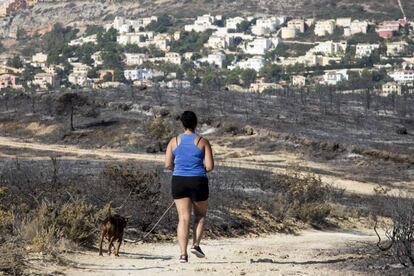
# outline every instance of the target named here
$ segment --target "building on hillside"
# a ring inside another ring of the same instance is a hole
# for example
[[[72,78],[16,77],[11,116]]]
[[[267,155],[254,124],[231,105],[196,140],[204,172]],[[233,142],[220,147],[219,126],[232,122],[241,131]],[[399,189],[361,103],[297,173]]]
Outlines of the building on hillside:
[[[263,92],[266,90],[275,89],[283,89],[283,88],[280,84],[274,83],[268,83],[258,82],[256,83],[252,83],[250,86],[250,87],[249,91],[252,92],[262,93]]]
[[[2,74],[4,75],[0,75],[0,91],[1,89],[10,88],[17,88],[18,86],[18,76],[10,74]]]
[[[257,38],[252,41],[247,43],[246,43],[244,51],[246,54],[257,55],[263,55],[269,50],[272,48],[272,42],[270,39],[266,38]]]
[[[165,54],[165,62],[168,63],[179,65],[181,65],[183,60],[182,56],[178,53],[174,52],[169,52]]]
[[[302,87],[306,86],[307,82],[307,78],[305,76],[299,75],[293,75],[291,79],[291,82],[292,86],[298,87]]]
[[[223,68],[223,64],[226,58],[226,56],[224,53],[220,52],[216,52],[208,55],[209,56],[199,59],[199,62],[205,62],[211,65],[216,66],[219,68]]]
[[[127,66],[136,66],[141,65],[147,61],[148,60],[148,56],[147,54],[139,53],[125,53],[125,59],[124,61]]]
[[[234,38],[230,36],[223,36],[211,35],[206,45],[208,47],[214,49],[226,49],[233,46],[234,44]]]
[[[96,67],[104,64],[103,63],[102,52],[100,51],[98,51],[94,53],[91,56],[91,57],[94,62],[94,67]]]
[[[390,74],[390,76],[394,81],[402,83],[414,82],[414,70],[398,70],[400,71],[396,71]]]
[[[36,54],[32,56],[32,60],[31,65],[35,67],[42,67],[40,68],[46,67],[47,63],[48,55],[43,53],[36,53]]]
[[[374,50],[379,49],[380,45],[378,44],[359,43],[356,46],[355,57],[358,58],[368,57],[371,56]]]
[[[400,21],[384,21],[377,26],[376,29],[377,34],[382,38],[386,39],[394,37],[398,32],[400,29],[402,25],[402,22]]]
[[[316,36],[322,36],[331,35],[334,33],[335,27],[335,21],[333,20],[320,20],[322,21],[317,21],[315,26],[315,30],[314,32]]]
[[[349,77],[346,69],[341,70],[331,71],[325,73],[323,77],[322,84],[331,85],[338,85],[339,83],[344,81],[348,81]]]
[[[238,25],[246,21],[247,20],[241,17],[232,17],[234,18],[230,18],[226,19],[225,25],[227,29],[231,29],[236,30],[238,29]]]
[[[349,27],[351,26],[352,18],[348,17],[344,18],[337,18],[336,21],[336,26],[346,28],[344,27]]]
[[[233,70],[237,68],[244,69],[251,69],[256,71],[259,72],[264,65],[265,61],[263,57],[261,56],[255,56],[250,58],[249,58],[246,60],[241,61],[235,64],[228,67],[231,70]]]
[[[85,64],[79,63],[73,63],[72,66],[73,66],[73,70],[71,74],[69,74],[68,79],[69,82],[74,85],[83,87],[90,86],[92,85],[92,81],[88,78],[88,73],[90,69],[91,71],[91,67]]]
[[[207,15],[198,16],[194,23],[193,24],[185,25],[184,27],[185,31],[189,32],[193,31],[198,32],[204,32],[210,29],[214,30],[218,28],[218,26],[216,26],[216,22],[222,18],[221,16],[212,16],[209,14],[205,14]]]
[[[252,26],[251,30],[254,35],[261,36],[275,31],[277,27],[278,27],[285,23],[286,19],[285,17],[277,17],[271,16],[273,17],[266,17],[260,18],[256,20],[256,25]]]
[[[33,79],[32,84],[39,86],[42,89],[55,88],[59,86],[60,84],[60,82],[58,77],[56,74],[44,73],[39,73],[34,76],[34,81]]]
[[[22,68],[16,68],[4,65],[0,65],[0,74],[19,74],[23,73],[24,69]]]
[[[69,42],[69,45],[72,46],[79,46],[83,45],[87,43],[97,44],[97,36],[98,35],[94,34],[86,37],[81,37],[77,39],[75,39]]]
[[[346,52],[347,47],[347,43],[346,41],[336,42],[330,41],[320,42],[317,46],[309,50],[309,52],[314,53],[320,53],[324,55],[333,56],[341,56],[345,54]]]
[[[126,70],[124,72],[124,77],[128,80],[134,81],[139,80],[148,80],[152,79],[156,77],[163,77],[164,75],[164,73],[159,71],[143,68],[144,69],[139,68],[138,69]]]
[[[87,76],[87,74],[79,73],[70,73],[68,77],[68,82],[76,86],[84,87],[88,87],[92,86],[92,82]]]
[[[305,31],[305,20],[301,19],[294,19],[289,21],[288,20],[287,26],[288,28],[292,28],[296,30],[299,33],[304,33]]]
[[[360,33],[366,34],[368,32],[368,28],[369,24],[367,21],[363,21],[355,20],[351,23],[349,30],[350,30],[350,35],[354,35]]]
[[[168,82],[167,83],[167,88],[174,89],[187,89],[191,88],[191,83],[189,81],[185,80],[180,80],[174,79],[176,80],[172,80]]]
[[[282,27],[281,30],[281,38],[284,39],[292,39],[296,38],[297,33],[297,29],[293,27]]]
[[[117,43],[125,46],[129,44],[138,44],[138,46],[140,46],[139,44],[145,42],[149,39],[152,39],[153,37],[153,33],[151,32],[147,32],[145,33],[122,33],[118,36],[117,37]]]
[[[388,82],[382,85],[382,87],[381,96],[386,96],[394,94],[401,95],[402,93],[403,86],[401,83],[395,82]]]
[[[403,55],[408,45],[407,42],[403,41],[400,41],[396,42],[389,42],[386,44],[387,50],[387,56],[396,57],[394,56],[399,56]]]

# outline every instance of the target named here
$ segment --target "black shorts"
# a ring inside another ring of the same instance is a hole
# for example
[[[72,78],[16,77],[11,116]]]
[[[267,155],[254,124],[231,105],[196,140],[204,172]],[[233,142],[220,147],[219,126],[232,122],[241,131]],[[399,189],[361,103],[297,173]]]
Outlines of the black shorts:
[[[173,198],[176,199],[187,198],[187,197],[192,199],[192,201],[204,201],[208,199],[209,195],[208,178],[201,176],[173,176],[171,185]]]

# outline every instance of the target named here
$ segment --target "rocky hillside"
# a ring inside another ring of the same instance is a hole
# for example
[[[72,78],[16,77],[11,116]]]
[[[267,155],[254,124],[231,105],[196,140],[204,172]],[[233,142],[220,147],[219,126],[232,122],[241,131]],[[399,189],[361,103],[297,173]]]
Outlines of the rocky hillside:
[[[397,1],[380,0],[376,1],[372,0],[365,1],[349,0],[244,0],[184,0],[180,1],[174,0],[141,0],[137,1],[73,1],[69,2],[63,1],[37,4],[33,9],[24,11],[12,18],[0,21],[0,36],[13,36],[18,28],[22,27],[33,33],[37,31],[41,33],[48,30],[54,23],[58,22],[75,25],[95,24],[110,20],[117,15],[132,17],[144,15],[168,13],[183,17],[190,17],[207,12],[230,15],[241,14],[276,14],[292,16],[317,17],[324,18],[328,17],[349,16],[357,18],[372,18],[376,19],[397,18],[401,16]],[[403,0],[402,3],[405,7],[408,18],[414,14],[414,6],[409,4],[409,0]]]

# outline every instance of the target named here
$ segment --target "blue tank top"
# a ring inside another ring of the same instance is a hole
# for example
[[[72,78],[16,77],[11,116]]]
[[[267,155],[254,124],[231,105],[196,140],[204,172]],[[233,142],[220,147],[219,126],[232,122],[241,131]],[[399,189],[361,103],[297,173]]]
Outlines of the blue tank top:
[[[206,172],[204,166],[204,152],[195,144],[196,134],[182,134],[179,136],[181,141],[176,148],[172,152],[175,158],[174,161],[174,167],[173,176],[206,176]]]

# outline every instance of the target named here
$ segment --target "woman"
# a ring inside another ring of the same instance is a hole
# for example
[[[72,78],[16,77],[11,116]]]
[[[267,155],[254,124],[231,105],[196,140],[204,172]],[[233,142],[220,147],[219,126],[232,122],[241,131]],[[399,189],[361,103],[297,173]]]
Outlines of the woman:
[[[188,242],[191,213],[192,208],[195,216],[193,230],[193,244],[190,251],[200,258],[206,257],[200,247],[200,242],[203,234],[208,202],[209,191],[207,173],[213,170],[214,164],[211,146],[206,139],[196,134],[197,118],[195,113],[191,111],[184,111],[180,118],[185,132],[176,137],[172,138],[167,147],[165,165],[167,169],[173,170],[172,185],[172,193],[176,206],[179,218],[177,230],[177,234],[180,250],[180,262],[184,263],[188,262],[187,246]]]

